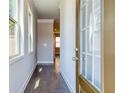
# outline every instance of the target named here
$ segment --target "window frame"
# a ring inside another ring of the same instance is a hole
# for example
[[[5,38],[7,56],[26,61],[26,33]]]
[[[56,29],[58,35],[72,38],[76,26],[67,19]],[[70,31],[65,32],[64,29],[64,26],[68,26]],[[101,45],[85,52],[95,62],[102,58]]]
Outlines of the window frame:
[[[31,10],[30,5],[28,5],[28,53],[30,53],[28,54],[33,53],[34,49],[34,37],[33,34],[34,36],[33,31],[33,14]],[[29,26],[29,19],[30,17],[30,27]],[[30,29],[29,31],[29,27]],[[31,16],[29,16],[29,15],[30,15]]]
[[[17,25],[18,41],[17,39],[18,50],[18,54],[17,54],[13,56],[9,56],[10,64],[15,62],[23,58],[24,58],[24,19],[21,19],[20,16],[23,17],[24,17],[24,10],[23,9],[25,8],[21,8],[24,6],[24,2],[19,0],[16,0],[17,4],[16,6],[17,10],[16,11],[16,15],[15,19],[13,18],[9,15],[9,23],[10,21],[10,20],[16,23],[15,25]],[[21,9],[22,11],[20,14]],[[10,30],[10,25],[9,28]]]
[[[9,15],[9,33],[10,31],[10,22],[13,22],[14,26],[15,31],[16,29],[16,34],[18,35],[16,35],[18,40],[16,40],[17,44],[16,47],[17,45],[17,51],[18,53],[14,55],[10,56],[9,54],[9,59],[12,59],[20,55],[21,55],[21,51],[20,46],[21,45],[20,42],[20,31],[19,26],[20,28],[19,24],[20,26],[19,21],[19,0],[16,0],[16,8],[15,12],[16,12],[15,16],[13,16]],[[10,33],[9,36],[10,38]],[[9,6],[9,8],[10,8],[10,7]]]
[[[59,43],[60,46],[60,44],[60,37],[58,36],[56,36],[55,41],[57,42],[55,42],[57,46],[57,43]],[[56,48],[60,48],[60,47],[59,45],[59,47],[55,46]],[[59,38],[59,41],[57,41],[57,38]]]

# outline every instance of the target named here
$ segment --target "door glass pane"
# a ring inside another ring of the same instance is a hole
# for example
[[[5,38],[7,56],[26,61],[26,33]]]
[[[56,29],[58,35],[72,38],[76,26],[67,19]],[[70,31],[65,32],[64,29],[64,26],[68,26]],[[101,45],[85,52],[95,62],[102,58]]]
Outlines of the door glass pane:
[[[95,55],[99,55],[100,56],[101,43],[99,42],[101,41],[100,36],[100,31],[94,31],[94,45],[93,43],[94,47],[94,53]]]
[[[86,73],[87,75],[87,79],[92,82],[92,56],[89,56],[88,54],[87,59],[87,68],[86,66],[87,70],[86,72],[88,73]]]
[[[100,8],[101,6],[101,0],[93,0],[94,2],[93,1],[94,6],[94,10]]]
[[[80,55],[81,61],[80,67],[81,65],[80,70],[81,74],[94,86],[99,89],[101,89],[101,0],[85,0],[88,1],[84,3],[83,0],[81,0],[81,4],[82,4],[80,9],[81,12],[80,23],[81,21],[80,25],[81,29],[80,27],[81,32],[80,35],[81,35],[80,40],[81,45],[80,47],[81,49],[80,48],[81,55],[80,53],[81,57]]]
[[[86,0],[81,0],[81,4],[82,6],[85,2],[86,4]]]
[[[87,52],[91,54],[92,54],[93,46],[93,28],[92,27],[88,29],[87,34]]]
[[[101,43],[100,44],[101,40],[101,12],[100,8],[96,9],[94,11],[94,45],[93,43],[94,47],[94,54],[96,55],[100,55],[100,51],[101,45],[100,47]],[[98,0],[96,1],[100,3],[100,0]]]
[[[81,30],[85,29],[86,27],[86,6],[83,6],[81,10]]]
[[[93,41],[92,43],[93,39],[93,18],[92,5],[92,0],[87,0],[88,4],[87,2],[87,10],[86,14],[87,14],[86,20],[88,32],[87,30],[87,51],[88,53],[92,53]]]
[[[100,90],[101,88],[101,65],[100,58],[99,57],[95,57],[94,60],[94,82],[95,86],[97,86]]]
[[[81,41],[80,39],[81,43],[81,50],[82,52],[86,52],[86,31],[82,31],[81,34]]]
[[[92,4],[92,0],[88,0],[87,9],[86,15],[87,13],[86,20],[88,28],[92,23],[93,25],[93,17]]]
[[[85,59],[86,59],[84,54],[81,55],[81,60],[80,71],[83,76],[85,76],[85,64],[86,66],[85,62],[86,64]]]
[[[94,21],[95,27],[99,27],[101,26],[97,25],[101,23],[101,10],[100,9],[96,9],[98,10],[94,11]]]

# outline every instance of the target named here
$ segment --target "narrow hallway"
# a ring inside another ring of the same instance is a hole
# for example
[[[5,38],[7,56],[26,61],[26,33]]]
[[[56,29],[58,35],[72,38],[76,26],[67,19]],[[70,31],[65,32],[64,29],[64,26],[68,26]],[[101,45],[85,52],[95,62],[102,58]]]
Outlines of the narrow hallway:
[[[115,85],[114,79],[115,73],[114,74],[115,67],[114,38],[115,40],[114,31],[114,5],[112,0],[9,0],[9,32],[9,82],[9,93],[82,93],[114,93],[115,89],[114,85]]]
[[[31,79],[24,93],[71,93],[68,88],[60,73],[59,67],[60,63],[59,62],[59,58],[57,57],[54,65],[43,65],[39,64],[36,68],[34,73],[33,74]]]

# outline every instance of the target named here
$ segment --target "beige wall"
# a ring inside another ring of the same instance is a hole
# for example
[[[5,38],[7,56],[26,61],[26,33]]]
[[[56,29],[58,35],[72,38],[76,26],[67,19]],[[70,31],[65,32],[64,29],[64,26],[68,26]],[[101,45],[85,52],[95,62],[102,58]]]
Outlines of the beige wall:
[[[104,0],[104,13],[103,16],[104,14],[103,18],[104,16],[103,20],[104,18],[103,28],[104,30],[103,31],[104,35],[103,33],[104,37],[103,36],[104,40],[103,38],[104,45],[103,43],[104,47],[104,60],[103,58],[104,62],[104,81],[103,79],[104,85],[104,93],[115,93],[115,9],[114,11],[115,7],[115,0]]]
[[[53,20],[47,20],[47,18],[46,21],[42,21],[43,20],[45,20],[45,19],[41,19],[41,21],[43,22],[39,22],[38,20],[38,24],[37,37],[37,59],[38,63],[53,63],[53,52],[54,44],[53,29]]]

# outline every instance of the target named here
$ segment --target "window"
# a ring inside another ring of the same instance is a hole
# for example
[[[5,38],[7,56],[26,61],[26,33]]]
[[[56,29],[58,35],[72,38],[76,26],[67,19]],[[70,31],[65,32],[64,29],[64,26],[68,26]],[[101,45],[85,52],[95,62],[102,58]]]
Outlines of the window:
[[[56,47],[60,47],[60,37],[56,37]]]
[[[20,38],[19,25],[19,20],[18,15],[19,17],[18,12],[18,0],[9,0],[9,57],[12,58],[16,56],[20,55],[20,41],[19,43]]]
[[[28,53],[33,52],[33,20],[32,13],[29,7],[28,16],[28,50],[30,52]]]
[[[100,91],[101,91],[101,0],[81,0],[81,10],[80,8],[81,16],[81,21],[80,19],[81,24],[80,28],[80,32],[81,42],[80,40],[81,46],[80,46],[81,48],[80,56],[81,60],[80,71],[83,77],[85,77],[87,81],[88,81],[96,88]]]

